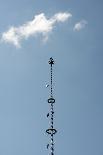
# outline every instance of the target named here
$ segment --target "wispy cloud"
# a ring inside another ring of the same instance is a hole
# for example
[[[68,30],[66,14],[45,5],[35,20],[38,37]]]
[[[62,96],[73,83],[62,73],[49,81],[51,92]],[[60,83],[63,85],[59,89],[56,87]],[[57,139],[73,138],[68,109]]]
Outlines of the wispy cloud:
[[[7,31],[2,34],[2,36],[1,40],[7,43],[10,43],[16,46],[16,47],[20,47],[21,46],[21,42],[23,39],[27,39],[32,36],[38,36],[36,35],[41,34],[46,42],[48,40],[48,36],[50,32],[54,29],[54,25],[59,22],[63,22],[67,21],[71,16],[72,18],[72,14],[67,12],[62,12],[55,14],[55,15],[48,19],[48,17],[47,19],[44,13],[38,14],[40,15],[35,15],[33,20],[29,21],[22,25],[18,27],[13,27],[15,26],[10,27]]]
[[[75,31],[79,31],[84,28],[85,28],[86,24],[87,26],[87,21],[85,20],[81,20],[80,22],[76,23],[73,29]]]

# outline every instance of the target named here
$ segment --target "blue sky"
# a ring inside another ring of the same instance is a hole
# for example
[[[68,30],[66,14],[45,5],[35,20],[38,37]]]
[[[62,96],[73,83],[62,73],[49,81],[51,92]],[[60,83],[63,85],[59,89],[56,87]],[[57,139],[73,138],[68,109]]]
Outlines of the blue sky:
[[[48,119],[46,118],[49,108],[47,101],[49,94],[49,89],[44,86],[50,81],[50,69],[48,64],[48,60],[51,56],[55,59],[54,72],[54,97],[56,98],[55,111],[55,127],[57,128],[58,132],[55,138],[56,143],[55,148],[55,154],[58,155],[68,154],[73,155],[103,155],[103,70],[103,42],[102,44],[103,36],[103,22],[102,20],[103,0],[77,0],[79,1],[71,0],[48,0],[43,1],[39,0],[24,0],[20,1],[14,0],[1,0],[0,3],[0,155],[43,155],[48,154],[48,150],[46,150],[46,145],[49,141],[49,137],[45,133],[45,131],[48,127]],[[41,19],[39,24],[40,28],[38,32],[34,32],[35,23],[33,26],[33,30],[30,35],[27,30],[28,25],[31,31],[31,26],[27,24],[36,20],[34,18],[40,16],[42,14],[44,25],[46,26],[45,31],[41,25]],[[58,13],[69,15],[71,14],[70,18],[67,16],[57,17]],[[13,33],[15,35],[10,38],[10,33],[7,32],[13,28]],[[20,46],[14,43],[15,36],[21,40],[17,40]],[[55,22],[53,24],[49,24],[52,18]],[[25,31],[21,33],[20,28],[24,28]],[[46,20],[46,25],[44,21],[44,17]],[[29,34],[27,38],[25,36]]]

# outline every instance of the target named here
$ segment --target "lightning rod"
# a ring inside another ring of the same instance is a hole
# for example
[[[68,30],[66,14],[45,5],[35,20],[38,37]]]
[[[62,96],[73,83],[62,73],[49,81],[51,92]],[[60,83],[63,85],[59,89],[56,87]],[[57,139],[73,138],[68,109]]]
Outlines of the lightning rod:
[[[54,140],[54,136],[57,132],[57,131],[54,127],[54,106],[55,100],[53,96],[53,69],[54,61],[52,57],[51,57],[48,62],[50,65],[50,96],[47,101],[50,107],[50,110],[48,114],[47,115],[47,119],[48,117],[50,122],[50,126],[46,131],[46,132],[50,137],[50,143],[47,144],[47,148],[49,151],[49,155],[54,155],[54,144],[55,144]]]

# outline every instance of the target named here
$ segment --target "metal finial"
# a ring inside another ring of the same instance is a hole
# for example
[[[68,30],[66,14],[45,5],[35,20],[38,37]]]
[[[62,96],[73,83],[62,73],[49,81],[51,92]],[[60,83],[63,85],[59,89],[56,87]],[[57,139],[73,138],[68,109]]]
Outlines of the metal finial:
[[[47,62],[52,65],[54,64],[54,61],[52,57],[51,57],[49,61]]]

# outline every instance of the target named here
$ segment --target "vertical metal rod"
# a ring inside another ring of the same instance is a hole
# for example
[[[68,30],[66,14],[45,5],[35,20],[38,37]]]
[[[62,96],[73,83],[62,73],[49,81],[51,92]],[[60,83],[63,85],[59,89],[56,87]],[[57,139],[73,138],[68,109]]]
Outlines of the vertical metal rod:
[[[50,137],[50,144],[46,145],[51,147],[49,147],[50,151],[50,155],[54,155],[54,135],[55,135],[57,131],[54,127],[54,107],[55,99],[53,97],[53,89],[52,85],[53,77],[53,71],[52,66],[54,63],[54,62],[53,58],[50,58],[49,63],[51,67],[50,71],[51,75],[51,79],[50,84],[51,82],[50,87],[50,99],[49,97],[48,102],[50,105],[50,110],[51,108],[50,113],[50,128],[46,130],[46,133],[50,135],[51,139]]]
[[[51,65],[51,98],[52,96],[52,63]]]

